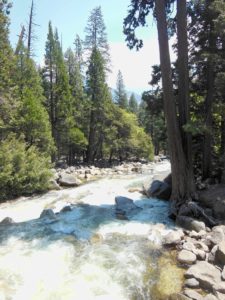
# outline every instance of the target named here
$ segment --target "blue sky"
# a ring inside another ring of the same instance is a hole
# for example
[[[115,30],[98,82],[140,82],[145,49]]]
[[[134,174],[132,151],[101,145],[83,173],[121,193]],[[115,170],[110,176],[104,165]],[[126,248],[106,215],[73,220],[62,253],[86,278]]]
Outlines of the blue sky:
[[[149,19],[149,26],[139,30],[139,34],[143,39],[145,43],[144,48],[140,51],[130,50],[126,47],[125,38],[122,31],[123,25],[123,20],[126,15],[130,0],[45,0],[34,0],[35,8],[35,21],[38,25],[35,30],[37,37],[35,45],[36,62],[41,63],[43,59],[49,19],[55,28],[57,26],[59,34],[62,34],[63,46],[64,52],[69,46],[73,47],[73,42],[77,33],[84,38],[84,29],[91,11],[95,7],[100,5],[101,7],[107,31],[108,40],[110,47],[112,63],[112,71],[108,78],[109,85],[114,88],[116,83],[116,78],[119,68],[122,72],[127,90],[140,93],[149,88],[148,83],[150,79],[151,69],[151,65],[159,63],[159,59],[156,30],[154,22]],[[31,0],[13,0],[13,7],[10,14],[11,22],[11,31],[10,36],[12,45],[15,46],[20,30],[22,24],[27,25],[28,18]]]

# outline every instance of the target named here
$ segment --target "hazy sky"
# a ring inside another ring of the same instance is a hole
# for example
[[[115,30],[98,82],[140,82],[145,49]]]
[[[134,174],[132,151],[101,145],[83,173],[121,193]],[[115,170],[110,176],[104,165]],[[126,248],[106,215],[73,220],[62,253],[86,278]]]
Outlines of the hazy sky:
[[[108,77],[108,82],[111,88],[115,87],[118,70],[120,69],[124,77],[125,85],[127,90],[141,93],[145,90],[151,88],[148,84],[151,78],[151,65],[159,63],[159,59],[157,39],[155,24],[152,20],[149,20],[149,26],[139,30],[139,35],[144,39],[144,48],[138,52],[128,49],[125,43],[125,37],[122,32],[123,24],[123,20],[126,15],[130,0],[51,0],[34,0],[35,8],[35,23],[39,25],[34,29],[38,38],[35,45],[36,62],[41,63],[43,59],[49,19],[55,28],[57,26],[59,34],[62,34],[63,46],[64,52],[69,46],[73,47],[73,42],[77,33],[82,39],[84,36],[84,29],[87,23],[91,10],[97,6],[101,6],[107,32],[111,55],[112,63],[112,72]],[[13,7],[10,14],[11,22],[11,33],[10,33],[12,45],[15,46],[20,30],[22,24],[27,25],[28,18],[31,0],[13,0]]]

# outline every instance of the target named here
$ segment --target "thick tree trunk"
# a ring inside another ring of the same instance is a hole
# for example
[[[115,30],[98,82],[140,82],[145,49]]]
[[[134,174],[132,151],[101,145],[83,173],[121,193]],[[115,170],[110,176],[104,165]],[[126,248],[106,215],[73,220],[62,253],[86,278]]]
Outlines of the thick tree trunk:
[[[193,195],[195,189],[194,184],[193,168],[192,157],[192,138],[190,133],[185,132],[184,127],[190,120],[189,94],[189,81],[188,58],[188,47],[187,24],[187,5],[186,0],[177,0],[177,20],[178,54],[178,92],[179,114],[179,120],[180,130],[182,134],[182,140],[183,148],[187,163],[187,169],[188,183],[190,186],[190,191]]]
[[[190,184],[188,181],[188,176],[187,171],[188,167],[182,145],[182,140],[176,113],[176,109],[173,92],[172,77],[170,59],[168,38],[165,5],[165,0],[156,0],[156,12],[158,35],[160,55],[160,59],[162,74],[162,80],[164,100],[164,108],[167,127],[168,141],[171,164],[172,172],[172,196],[171,194],[172,204],[171,212],[174,216],[178,214],[180,206],[190,199],[192,191],[190,189]]]

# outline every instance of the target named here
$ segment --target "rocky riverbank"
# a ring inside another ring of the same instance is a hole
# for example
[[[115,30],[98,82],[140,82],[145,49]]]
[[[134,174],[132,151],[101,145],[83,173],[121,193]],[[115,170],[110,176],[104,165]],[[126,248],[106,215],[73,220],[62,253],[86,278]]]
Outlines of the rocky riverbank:
[[[164,239],[163,246],[170,248],[175,248],[177,251],[177,264],[185,269],[185,279],[183,290],[181,293],[170,296],[170,300],[225,300],[225,228],[224,224],[219,226],[216,226],[211,229],[206,227],[198,232],[194,231],[180,230],[169,233]]]
[[[138,173],[149,174],[153,173],[154,168],[156,163],[160,158],[153,162],[146,163],[138,162],[131,162],[123,163],[110,167],[105,167],[87,166],[83,165],[73,166],[65,168],[60,168],[52,169],[53,177],[50,182],[50,189],[55,190],[59,190],[62,186],[62,188],[69,187],[74,187],[79,186],[84,183],[97,179],[113,176],[128,175]]]

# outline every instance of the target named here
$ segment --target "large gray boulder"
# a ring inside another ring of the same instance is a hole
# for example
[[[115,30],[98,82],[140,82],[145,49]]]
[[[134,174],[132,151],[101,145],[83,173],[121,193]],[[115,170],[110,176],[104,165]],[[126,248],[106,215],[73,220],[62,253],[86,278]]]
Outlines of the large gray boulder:
[[[72,174],[68,174],[64,173],[65,174],[61,174],[59,179],[58,181],[61,186],[68,187],[76,187],[80,185],[82,183],[80,179],[79,179],[73,175]]]
[[[199,281],[200,287],[207,289],[211,291],[213,290],[213,286],[221,282],[221,273],[219,269],[205,261],[199,261],[194,265],[192,266],[186,271],[185,276],[187,278],[194,278]]]
[[[150,187],[146,192],[147,196],[150,198],[155,198],[165,200],[169,200],[171,195],[171,186],[166,182],[158,180],[154,180],[151,185]]]
[[[116,207],[116,214],[121,215],[127,216],[126,215],[131,213],[135,213],[139,212],[142,208],[139,207],[134,204],[133,200],[126,197],[121,196],[117,196],[115,197]],[[124,219],[126,219],[125,217]]]

